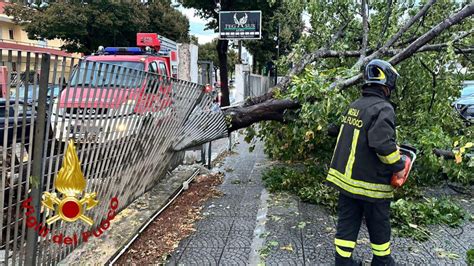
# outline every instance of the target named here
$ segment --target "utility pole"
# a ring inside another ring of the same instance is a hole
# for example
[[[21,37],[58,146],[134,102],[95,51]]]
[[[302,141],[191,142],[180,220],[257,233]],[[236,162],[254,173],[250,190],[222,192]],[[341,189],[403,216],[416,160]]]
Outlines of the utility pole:
[[[239,64],[242,64],[242,40],[239,40],[238,43],[238,52]]]
[[[275,85],[277,84],[278,80],[278,68],[277,63],[279,59],[280,49],[280,24],[278,21],[277,30],[276,40],[277,44],[276,46],[277,50],[277,55],[276,60],[274,65],[275,67]]]

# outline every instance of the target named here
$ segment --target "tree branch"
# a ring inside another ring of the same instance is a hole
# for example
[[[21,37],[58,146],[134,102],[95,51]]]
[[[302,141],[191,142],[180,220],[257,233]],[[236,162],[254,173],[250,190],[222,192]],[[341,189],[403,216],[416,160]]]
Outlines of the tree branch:
[[[360,50],[348,50],[344,51],[330,50],[326,50],[320,58],[343,58],[360,57]],[[436,51],[442,51],[448,47],[449,43],[442,43],[439,44],[426,45],[417,50],[415,53],[427,52]],[[459,54],[466,53],[474,53],[474,47],[464,48],[464,49],[457,47],[455,53]],[[386,51],[381,55],[389,56],[393,56],[403,51],[402,49],[391,49]],[[368,50],[369,54],[372,50]]]
[[[422,60],[419,60],[419,61],[423,68],[425,68],[430,74],[432,78],[432,93],[430,103],[428,110],[428,112],[431,112],[434,102],[437,90],[436,88],[437,86],[437,76],[439,72],[438,73],[435,71],[430,69],[428,65]]]
[[[275,121],[284,122],[284,111],[287,110],[296,109],[300,108],[300,104],[296,101],[288,99],[271,99],[251,106],[243,107],[242,106],[232,107],[223,110],[224,115],[231,118],[230,125],[228,128],[228,132],[230,132],[243,128],[247,127],[257,122],[265,120],[270,120]]]
[[[437,1],[435,0],[429,0],[418,13],[414,16],[391,38],[378,50],[372,54],[368,57],[366,59],[364,63],[369,61],[379,56],[379,54],[386,50],[390,47],[408,30],[418,19],[426,14],[431,6]]]
[[[453,25],[460,23],[464,19],[474,14],[474,4],[468,5],[458,12],[450,16],[432,28],[424,34],[418,38],[412,43],[407,47],[392,57],[389,61],[392,65],[396,65],[406,59],[412,55],[425,45],[436,37],[442,32]],[[355,84],[362,77],[362,73],[355,76],[341,81],[337,81],[333,83],[330,87],[330,89],[338,88],[343,89]],[[382,48],[370,55],[365,59],[373,58],[375,54],[383,54],[386,49]]]
[[[400,53],[399,53],[390,59],[389,62],[395,65],[404,60],[410,56],[420,48],[439,35],[440,33],[453,25],[458,23],[464,19],[474,14],[474,3],[470,4],[458,12],[451,16],[447,18],[443,21],[437,25],[421,36],[415,41],[407,47]]]
[[[382,41],[385,37],[385,35],[387,31],[390,20],[392,9],[392,0],[387,0],[388,7],[384,22],[384,24],[380,34],[379,39],[377,46],[377,50],[378,49],[381,47],[382,43]]]
[[[441,157],[445,158],[443,159],[454,160],[455,158],[455,156],[453,152],[448,150],[439,149],[435,148],[434,150],[433,148],[433,152],[436,156]]]
[[[273,97],[273,93],[277,88],[283,91],[290,86],[292,77],[301,73],[305,69],[307,65],[315,61],[316,59],[321,58],[328,57],[327,55],[333,52],[329,50],[329,47],[333,46],[342,35],[346,27],[349,25],[350,21],[348,21],[343,25],[339,29],[331,38],[326,44],[323,48],[317,50],[312,53],[304,54],[299,62],[299,63],[294,66],[287,75],[267,93],[261,96],[251,98],[247,100],[243,106],[250,106],[259,103],[263,102]]]
[[[367,46],[368,42],[368,35],[369,31],[368,20],[368,9],[367,0],[362,0],[361,7],[361,14],[363,22],[362,25],[363,29],[362,34],[362,42],[360,52],[360,56],[359,61],[363,61],[366,55]]]

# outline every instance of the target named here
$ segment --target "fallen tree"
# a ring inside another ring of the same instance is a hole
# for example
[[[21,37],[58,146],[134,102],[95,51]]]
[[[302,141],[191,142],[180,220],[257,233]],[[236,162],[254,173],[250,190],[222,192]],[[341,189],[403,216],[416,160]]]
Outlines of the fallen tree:
[[[328,7],[321,3],[318,10],[322,15],[316,18],[318,23],[312,23],[314,27],[320,24],[330,27],[331,31],[321,36],[322,28],[314,28],[315,37],[310,36],[294,49],[282,64],[292,63],[285,77],[266,94],[246,99],[245,103],[224,109],[229,132],[244,128],[249,139],[256,137],[264,140],[266,153],[272,158],[287,161],[319,162],[323,166],[329,164],[340,123],[339,118],[349,102],[358,97],[359,92],[355,89],[361,80],[363,66],[372,59],[382,58],[397,66],[401,76],[397,91],[392,99],[398,106],[397,111],[398,141],[416,146],[421,153],[417,161],[416,177],[421,183],[433,181],[442,172],[457,182],[466,183],[474,182],[471,159],[463,154],[464,160],[455,157],[454,150],[469,142],[474,138],[473,126],[466,126],[453,111],[452,101],[458,97],[461,80],[474,79],[473,73],[469,74],[473,62],[474,3],[455,4],[431,0],[419,7],[400,8],[400,3],[393,3],[393,9],[380,8],[375,11],[363,1],[347,8],[336,0],[336,7]],[[324,24],[330,16],[338,17],[330,24]],[[253,130],[252,124],[260,122],[259,131]],[[322,166],[321,172],[326,172]]]
[[[392,56],[388,61],[395,65],[399,64],[417,53],[445,51],[453,46],[456,53],[465,55],[474,53],[474,46],[466,47],[455,46],[463,39],[471,36],[474,31],[471,27],[469,31],[459,32],[451,35],[450,42],[429,44],[430,42],[454,25],[462,23],[466,19],[472,19],[474,12],[474,3],[468,4],[458,11],[441,20],[438,24],[426,31],[404,47],[400,46],[397,42],[418,21],[426,16],[430,8],[435,4],[436,0],[430,0],[418,12],[402,26],[398,32],[386,41],[384,45],[377,49],[370,49],[365,43],[360,50],[331,50],[331,46],[335,45],[343,34],[347,26],[348,21],[334,34],[324,47],[305,54],[301,58],[281,81],[266,94],[248,99],[242,106],[237,106],[225,109],[224,113],[229,120],[229,131],[247,127],[254,123],[265,120],[284,121],[283,113],[287,110],[297,109],[301,106],[297,100],[287,99],[274,99],[275,90],[281,94],[287,91],[291,84],[292,78],[302,73],[308,65],[320,59],[331,58],[360,58],[351,68],[358,71],[367,62],[375,58],[387,56]],[[359,73],[350,77],[337,79],[328,89],[338,89],[342,90],[358,83],[363,75]],[[365,41],[369,33],[368,28],[364,26],[362,33]],[[365,24],[369,17],[364,15],[363,19]],[[367,14],[366,10],[361,14]]]

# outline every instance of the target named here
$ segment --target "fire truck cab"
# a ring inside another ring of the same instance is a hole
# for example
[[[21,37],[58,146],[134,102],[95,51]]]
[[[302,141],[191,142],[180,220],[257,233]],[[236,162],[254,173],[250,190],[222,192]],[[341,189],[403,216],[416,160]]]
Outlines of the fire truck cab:
[[[77,142],[104,142],[128,136],[137,133],[142,125],[138,116],[153,112],[163,112],[172,105],[170,79],[177,77],[177,44],[154,33],[137,33],[137,47],[100,47],[96,53],[86,57],[76,66],[67,84],[54,103],[51,117],[53,130],[57,140],[64,142],[73,137]]]

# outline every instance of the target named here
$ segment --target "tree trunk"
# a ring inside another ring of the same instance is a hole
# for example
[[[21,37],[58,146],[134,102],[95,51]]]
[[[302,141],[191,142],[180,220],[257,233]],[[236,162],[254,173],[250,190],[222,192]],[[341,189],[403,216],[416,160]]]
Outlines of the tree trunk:
[[[230,124],[228,127],[228,132],[230,132],[243,128],[247,127],[257,122],[262,121],[270,120],[275,121],[284,122],[284,111],[286,110],[297,109],[301,107],[299,103],[293,100],[287,99],[271,99],[264,102],[250,106],[246,107],[239,106],[233,107],[223,110],[225,116],[230,118]]]
[[[217,47],[216,47],[218,54],[219,63],[220,71],[220,78],[221,94],[222,92],[221,99],[221,107],[228,106],[230,105],[229,95],[228,80],[227,58],[228,42],[228,40],[218,40]]]

